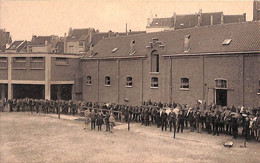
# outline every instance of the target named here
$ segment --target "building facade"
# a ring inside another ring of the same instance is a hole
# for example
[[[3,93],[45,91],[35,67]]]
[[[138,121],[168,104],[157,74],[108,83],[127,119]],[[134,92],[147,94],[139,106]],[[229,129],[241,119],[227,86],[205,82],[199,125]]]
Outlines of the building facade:
[[[151,100],[157,102],[171,103],[174,102],[191,105],[195,104],[197,100],[204,100],[208,103],[214,103],[221,105],[249,106],[251,107],[260,105],[260,98],[259,94],[260,84],[260,45],[259,34],[260,36],[259,22],[245,22],[247,23],[226,24],[213,26],[154,33],[131,36],[104,39],[98,43],[88,55],[81,59],[81,72],[83,76],[83,84],[82,99],[88,101],[104,103],[108,102],[135,105],[141,105],[144,101]]]
[[[79,68],[79,56],[73,55],[62,55],[43,53],[0,53],[0,86],[1,98],[23,98],[50,99],[77,99],[76,94],[74,90],[75,88],[74,84],[76,79],[76,73]]]

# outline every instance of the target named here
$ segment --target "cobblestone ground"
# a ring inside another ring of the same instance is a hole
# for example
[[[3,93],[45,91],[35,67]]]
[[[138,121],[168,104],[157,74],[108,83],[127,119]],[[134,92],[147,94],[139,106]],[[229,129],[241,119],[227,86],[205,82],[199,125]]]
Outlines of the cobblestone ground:
[[[127,125],[123,123],[119,123],[115,128],[113,133],[108,133],[104,131],[105,126],[102,127],[103,131],[99,132],[96,130],[91,132],[89,125],[87,130],[83,130],[84,125],[82,121],[74,120],[79,117],[65,116],[61,114],[61,119],[57,119],[57,115],[42,115],[23,113],[16,113],[0,112],[0,162],[77,162],[223,162],[260,162],[260,142],[250,141],[247,148],[239,148],[243,143],[244,139],[240,139],[234,140],[229,136],[222,135],[218,136],[214,136],[203,133],[192,133],[187,130],[182,134],[177,134],[176,139],[172,139],[173,133],[168,131],[164,133],[154,126],[143,126],[138,123],[131,124],[131,129],[127,132]],[[222,143],[227,140],[231,140],[235,145],[231,148],[225,148]]]

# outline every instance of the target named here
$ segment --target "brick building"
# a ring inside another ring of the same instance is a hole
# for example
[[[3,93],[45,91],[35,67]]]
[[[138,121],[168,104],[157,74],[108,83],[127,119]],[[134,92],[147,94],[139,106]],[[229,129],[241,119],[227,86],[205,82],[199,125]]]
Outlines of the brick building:
[[[239,23],[223,24],[163,32],[108,38],[101,40],[85,57],[81,58],[81,73],[83,77],[83,90],[80,92],[83,100],[104,103],[102,102],[122,103],[134,105],[140,105],[142,102],[150,99],[157,102],[161,101],[168,103],[175,102],[192,105],[197,100],[204,100],[208,103],[216,103],[220,105],[251,106],[260,106],[260,32],[260,22],[245,22]]]
[[[260,106],[260,100],[260,24],[259,20],[250,22],[233,23],[176,30],[152,33],[147,33],[104,38],[99,41],[83,56],[68,54],[26,53],[11,52],[0,54],[0,90],[1,98],[5,97],[12,98],[22,98],[27,97],[49,99],[67,99],[82,100],[101,103],[108,102],[135,105],[141,105],[143,101],[149,100],[168,103],[175,102],[192,105],[198,100],[204,100],[208,103],[216,103],[220,105],[251,106]]]
[[[74,84],[76,80],[76,73],[79,68],[79,56],[75,55],[47,54],[49,53],[0,53],[0,94],[1,98],[22,98],[29,97],[27,98],[48,99],[77,99],[75,92],[74,94],[76,88]]]

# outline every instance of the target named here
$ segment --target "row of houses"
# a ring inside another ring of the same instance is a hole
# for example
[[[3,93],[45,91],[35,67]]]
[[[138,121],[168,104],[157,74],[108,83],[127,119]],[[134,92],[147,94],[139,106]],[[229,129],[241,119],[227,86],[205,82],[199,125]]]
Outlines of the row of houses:
[[[192,105],[199,100],[224,106],[229,105],[253,107],[260,106],[260,20],[208,25],[203,25],[187,28],[148,33],[140,32],[129,34],[123,34],[110,32],[102,33],[93,29],[70,29],[67,36],[61,39],[54,36],[50,38],[34,37],[26,48],[32,51],[20,52],[10,52],[0,53],[0,91],[1,97],[16,98],[64,99],[82,100],[103,103],[117,103],[131,105],[142,105],[143,101],[151,100],[157,102],[170,103],[174,102]],[[34,51],[47,46],[51,42],[58,44],[62,42],[64,52],[59,54],[56,49],[54,53]],[[259,13],[259,8],[255,8],[254,13]],[[38,47],[37,43],[43,45]]]

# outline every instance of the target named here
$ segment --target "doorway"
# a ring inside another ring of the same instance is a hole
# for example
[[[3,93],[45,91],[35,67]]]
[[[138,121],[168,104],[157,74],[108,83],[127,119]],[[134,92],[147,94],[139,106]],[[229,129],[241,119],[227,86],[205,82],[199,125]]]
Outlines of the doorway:
[[[216,89],[216,104],[222,106],[227,106],[227,90],[223,89]]]

